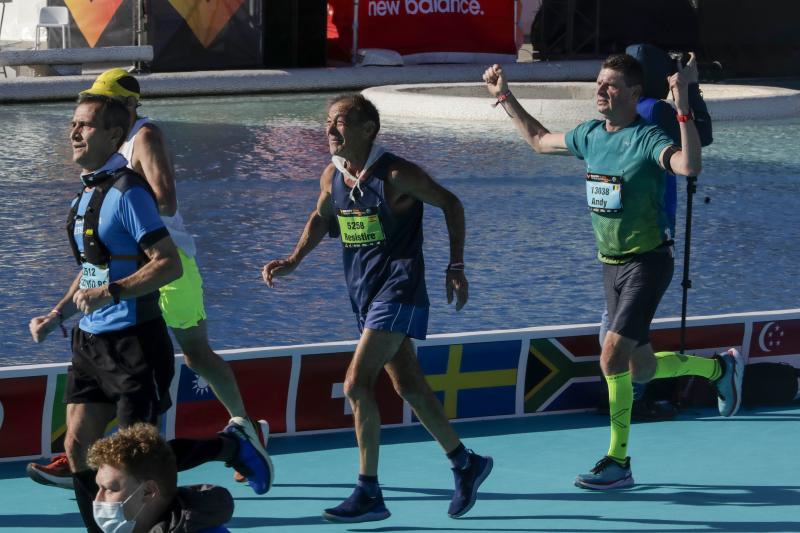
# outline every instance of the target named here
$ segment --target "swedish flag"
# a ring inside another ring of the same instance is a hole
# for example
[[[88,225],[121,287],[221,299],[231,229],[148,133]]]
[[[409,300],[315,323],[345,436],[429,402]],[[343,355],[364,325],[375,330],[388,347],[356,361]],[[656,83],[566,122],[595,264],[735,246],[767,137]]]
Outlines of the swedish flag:
[[[443,405],[448,418],[468,418],[507,415],[515,412],[517,376],[521,349],[520,340],[419,347],[418,357],[422,369],[431,387]]]

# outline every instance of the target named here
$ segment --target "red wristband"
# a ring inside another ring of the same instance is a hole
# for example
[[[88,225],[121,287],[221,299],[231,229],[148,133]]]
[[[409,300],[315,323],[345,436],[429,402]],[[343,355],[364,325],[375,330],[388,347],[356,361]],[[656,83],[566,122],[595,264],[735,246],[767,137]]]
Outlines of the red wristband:
[[[677,114],[677,119],[679,123],[685,123],[694,119],[693,113],[690,110],[689,114]]]
[[[493,105],[493,107],[495,107],[500,104],[506,101],[512,94],[510,90],[507,90],[507,91],[499,95],[496,101]]]

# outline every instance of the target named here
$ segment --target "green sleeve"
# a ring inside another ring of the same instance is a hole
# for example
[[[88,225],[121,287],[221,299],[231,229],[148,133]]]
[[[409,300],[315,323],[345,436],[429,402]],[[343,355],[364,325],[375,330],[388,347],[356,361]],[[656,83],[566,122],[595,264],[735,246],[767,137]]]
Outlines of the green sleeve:
[[[583,123],[582,123],[565,133],[565,144],[570,152],[581,160],[585,159],[588,151],[588,134],[591,126],[594,121],[588,121]]]
[[[675,144],[666,132],[658,126],[652,125],[646,127],[642,139],[643,144],[642,149],[643,155],[652,161],[657,165],[660,165],[659,158],[662,151],[667,147]]]

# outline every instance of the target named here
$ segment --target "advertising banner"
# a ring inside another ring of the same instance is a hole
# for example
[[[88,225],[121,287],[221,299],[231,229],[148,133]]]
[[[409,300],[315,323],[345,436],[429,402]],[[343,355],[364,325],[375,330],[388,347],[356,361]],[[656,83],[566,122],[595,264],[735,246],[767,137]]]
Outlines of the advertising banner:
[[[181,71],[253,67],[262,65],[263,48],[260,3],[241,0],[147,0],[146,7],[148,43],[154,47],[154,58],[152,66],[154,71]]]
[[[48,0],[48,6],[66,6],[69,10],[71,48],[77,48],[111,46],[128,46],[134,44],[135,37],[134,26],[134,12],[137,0]],[[51,29],[48,33],[48,47],[53,48],[61,47],[61,33],[59,29]]]
[[[357,35],[357,48],[362,49],[372,48],[393,50],[404,56],[405,62],[466,61],[470,57],[478,58],[484,54],[516,56],[515,31],[515,9],[513,1],[480,0],[360,0],[358,4]],[[348,50],[352,48],[353,0],[331,0],[329,9],[331,26],[329,36],[335,50]]]

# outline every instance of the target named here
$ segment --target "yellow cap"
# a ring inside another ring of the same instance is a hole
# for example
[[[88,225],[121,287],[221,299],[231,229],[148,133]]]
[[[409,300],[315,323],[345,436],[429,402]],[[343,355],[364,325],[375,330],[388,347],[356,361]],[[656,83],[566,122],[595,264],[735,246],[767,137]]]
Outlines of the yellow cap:
[[[94,82],[91,88],[80,93],[81,95],[88,94],[125,98],[129,97],[133,97],[138,100],[140,96],[140,88],[137,80],[130,74],[122,68],[115,68],[106,71],[99,75]]]

